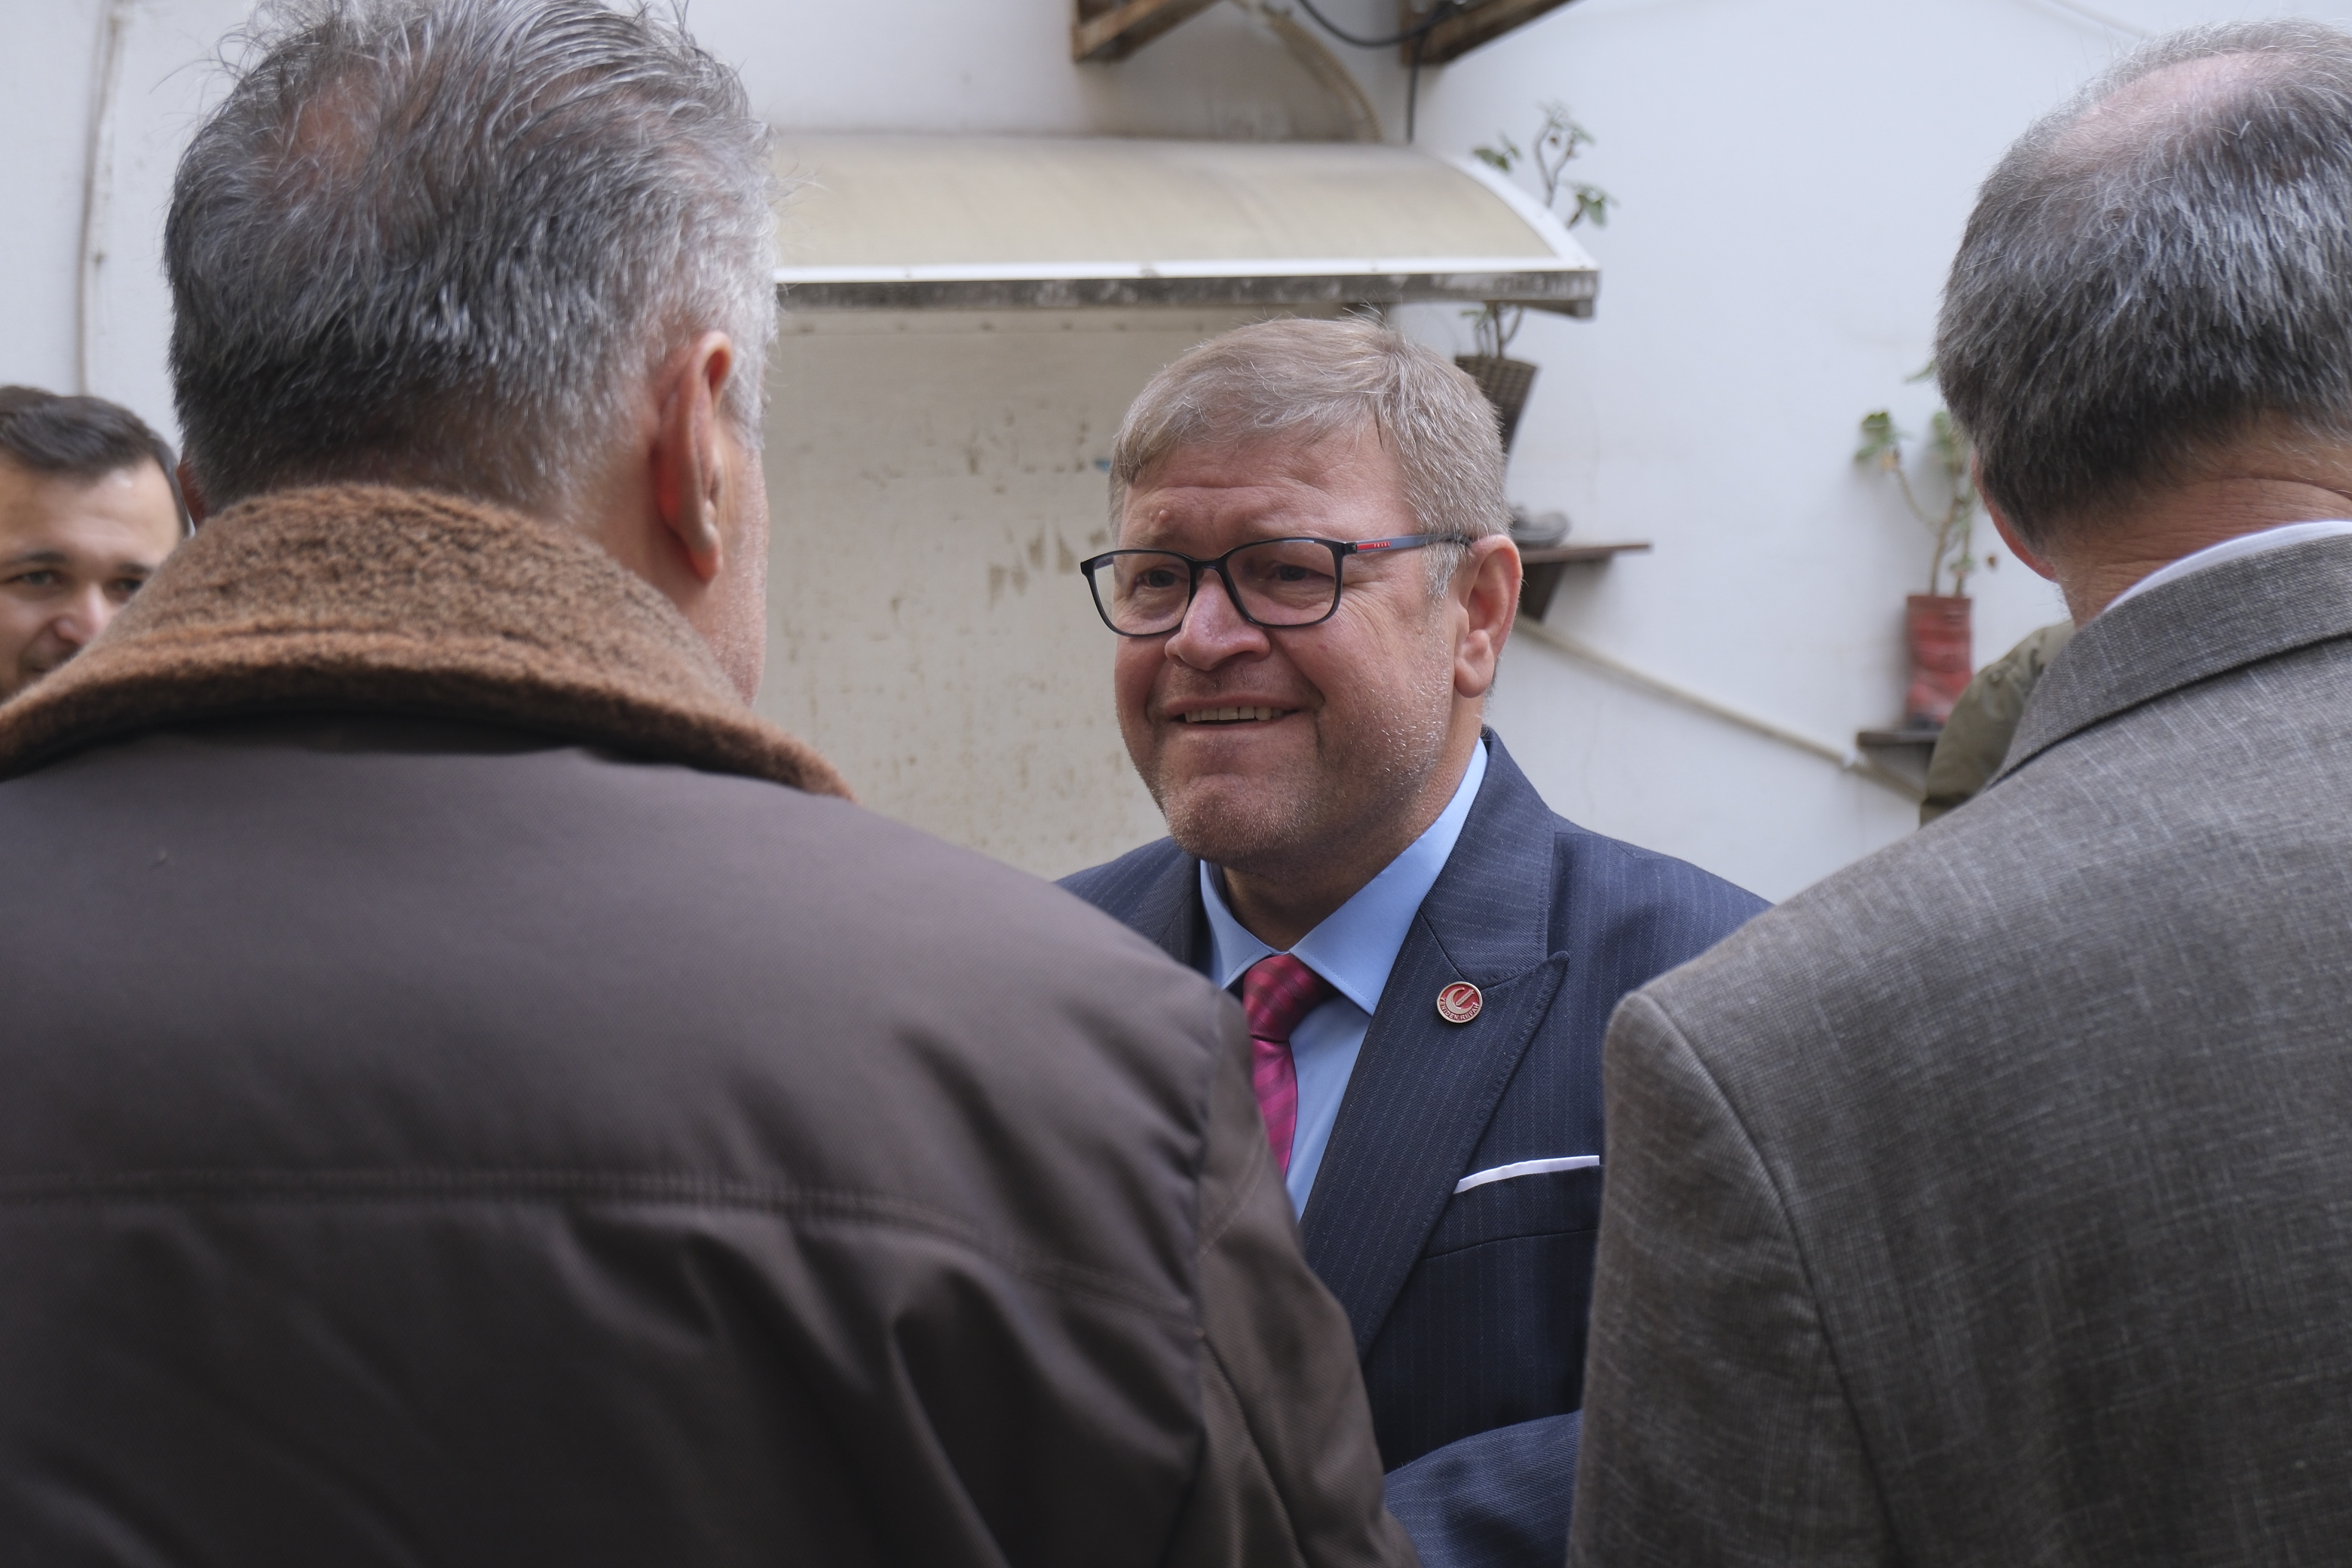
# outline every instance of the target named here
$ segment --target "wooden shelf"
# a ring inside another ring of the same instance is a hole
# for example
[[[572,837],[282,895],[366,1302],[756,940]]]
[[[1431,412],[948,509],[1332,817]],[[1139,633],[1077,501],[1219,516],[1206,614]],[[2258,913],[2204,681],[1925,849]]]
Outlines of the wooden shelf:
[[[1931,752],[1942,733],[1940,729],[1916,728],[1891,730],[1866,730],[1856,732],[1856,744],[1861,747],[1915,748]]]
[[[1924,794],[1927,771],[1935,746],[1942,732],[1940,728],[1907,727],[1894,729],[1866,730],[1856,732],[1855,746],[1873,764]]]
[[[1524,571],[1520,613],[1540,620],[1547,609],[1565,567],[1574,564],[1603,564],[1621,554],[1649,552],[1653,547],[1648,542],[1632,542],[1565,544],[1520,550]]]
[[[1520,553],[1524,565],[1583,563],[1606,561],[1622,553],[1649,552],[1653,547],[1649,542],[1612,543],[1560,545],[1521,549]]]

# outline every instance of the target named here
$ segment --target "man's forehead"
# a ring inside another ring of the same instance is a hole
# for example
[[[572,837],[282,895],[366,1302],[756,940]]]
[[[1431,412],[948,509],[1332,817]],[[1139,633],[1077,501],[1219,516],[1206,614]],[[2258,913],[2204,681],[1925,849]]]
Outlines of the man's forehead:
[[[1143,469],[1129,490],[1122,512],[1123,525],[1132,533],[1204,521],[1241,523],[1320,500],[1336,490],[1359,489],[1393,476],[1377,440],[1353,431],[1313,442],[1275,440],[1180,447]]]
[[[93,479],[30,471],[16,462],[0,459],[0,563],[48,565],[154,563],[178,544],[181,530],[167,480],[152,462],[140,462]]]
[[[1165,482],[1130,491],[1122,516],[1122,535],[1128,541],[1157,539],[1196,531],[1275,534],[1292,531],[1299,525],[1288,520],[1310,507],[1318,492],[1309,485],[1279,475],[1218,482]]]
[[[1379,447],[1377,434],[1360,426],[1318,437],[1306,435],[1205,440],[1177,446],[1144,468],[1137,478],[1138,489],[1170,483],[1266,483],[1286,480],[1311,480],[1339,466],[1362,459],[1366,447]]]

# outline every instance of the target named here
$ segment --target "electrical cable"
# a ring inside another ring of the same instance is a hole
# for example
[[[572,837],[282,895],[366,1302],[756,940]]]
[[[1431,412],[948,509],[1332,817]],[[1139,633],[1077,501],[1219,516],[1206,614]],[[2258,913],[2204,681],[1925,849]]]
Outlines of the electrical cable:
[[[1473,10],[1478,0],[1437,0],[1425,17],[1412,28],[1385,38],[1359,37],[1336,26],[1318,9],[1313,0],[1296,0],[1307,16],[1341,42],[1361,48],[1381,48],[1410,45],[1404,140],[1408,146],[1413,142],[1416,130],[1418,88],[1423,64],[1423,52],[1427,37],[1442,22]]]
[[[1354,36],[1339,27],[1321,14],[1311,0],[1296,0],[1300,7],[1313,20],[1342,42],[1357,47],[1384,48],[1419,42],[1442,21],[1465,7],[1455,0],[1440,0],[1425,19],[1412,29],[1386,38],[1366,38]]]
[[[1295,59],[1339,102],[1349,117],[1354,141],[1378,142],[1383,138],[1377,111],[1355,77],[1317,34],[1286,12],[1268,8],[1265,0],[1234,0],[1248,16],[1273,32]]]
[[[113,180],[115,129],[125,52],[124,37],[134,14],[131,0],[106,0],[101,15],[96,68],[97,79],[87,141],[79,249],[77,260],[76,340],[77,389],[86,395],[94,393],[99,325],[98,305]]]
[[[1413,144],[1416,132],[1418,88],[1423,66],[1424,36],[1413,38],[1408,78],[1408,89],[1405,119],[1405,142],[1408,146]],[[1442,15],[1447,7],[1442,4],[1433,12],[1433,16]]]
[[[1423,63],[1423,47],[1428,36],[1441,22],[1469,8],[1464,0],[1438,0],[1424,19],[1412,28],[1385,39],[1359,37],[1339,27],[1317,9],[1312,0],[1297,0],[1300,6],[1311,19],[1343,43],[1364,48],[1383,48],[1411,44],[1412,55],[1409,66],[1404,141],[1409,145],[1413,142],[1416,130],[1418,88]]]

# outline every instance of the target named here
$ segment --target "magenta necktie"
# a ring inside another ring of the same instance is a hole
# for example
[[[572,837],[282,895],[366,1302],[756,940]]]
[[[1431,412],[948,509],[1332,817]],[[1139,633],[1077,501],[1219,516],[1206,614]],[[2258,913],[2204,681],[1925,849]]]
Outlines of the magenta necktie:
[[[1328,982],[1289,953],[1270,954],[1249,968],[1241,979],[1241,998],[1253,1045],[1252,1076],[1254,1089],[1261,1107],[1270,1144],[1279,1168],[1286,1173],[1296,1131],[1297,1102],[1297,1077],[1290,1037],[1298,1021],[1333,993]]]

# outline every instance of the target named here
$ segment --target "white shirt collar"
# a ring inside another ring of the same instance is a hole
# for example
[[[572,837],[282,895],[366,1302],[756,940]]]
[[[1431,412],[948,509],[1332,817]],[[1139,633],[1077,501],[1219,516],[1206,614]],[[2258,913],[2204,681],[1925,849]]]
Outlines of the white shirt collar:
[[[2327,520],[2292,523],[2232,537],[2168,563],[2137,581],[2110,601],[2102,615],[2135,596],[2213,565],[2271,550],[2319,539],[2352,534],[2352,521]]]
[[[1413,919],[1452,854],[1486,772],[1487,754],[1482,740],[1447,806],[1420,837],[1352,897],[1298,942],[1290,952],[1365,1013],[1373,1013]],[[1221,987],[1229,987],[1243,972],[1275,951],[1240,925],[1227,907],[1216,870],[1204,860],[1200,868],[1202,892],[1212,936],[1210,975]]]

